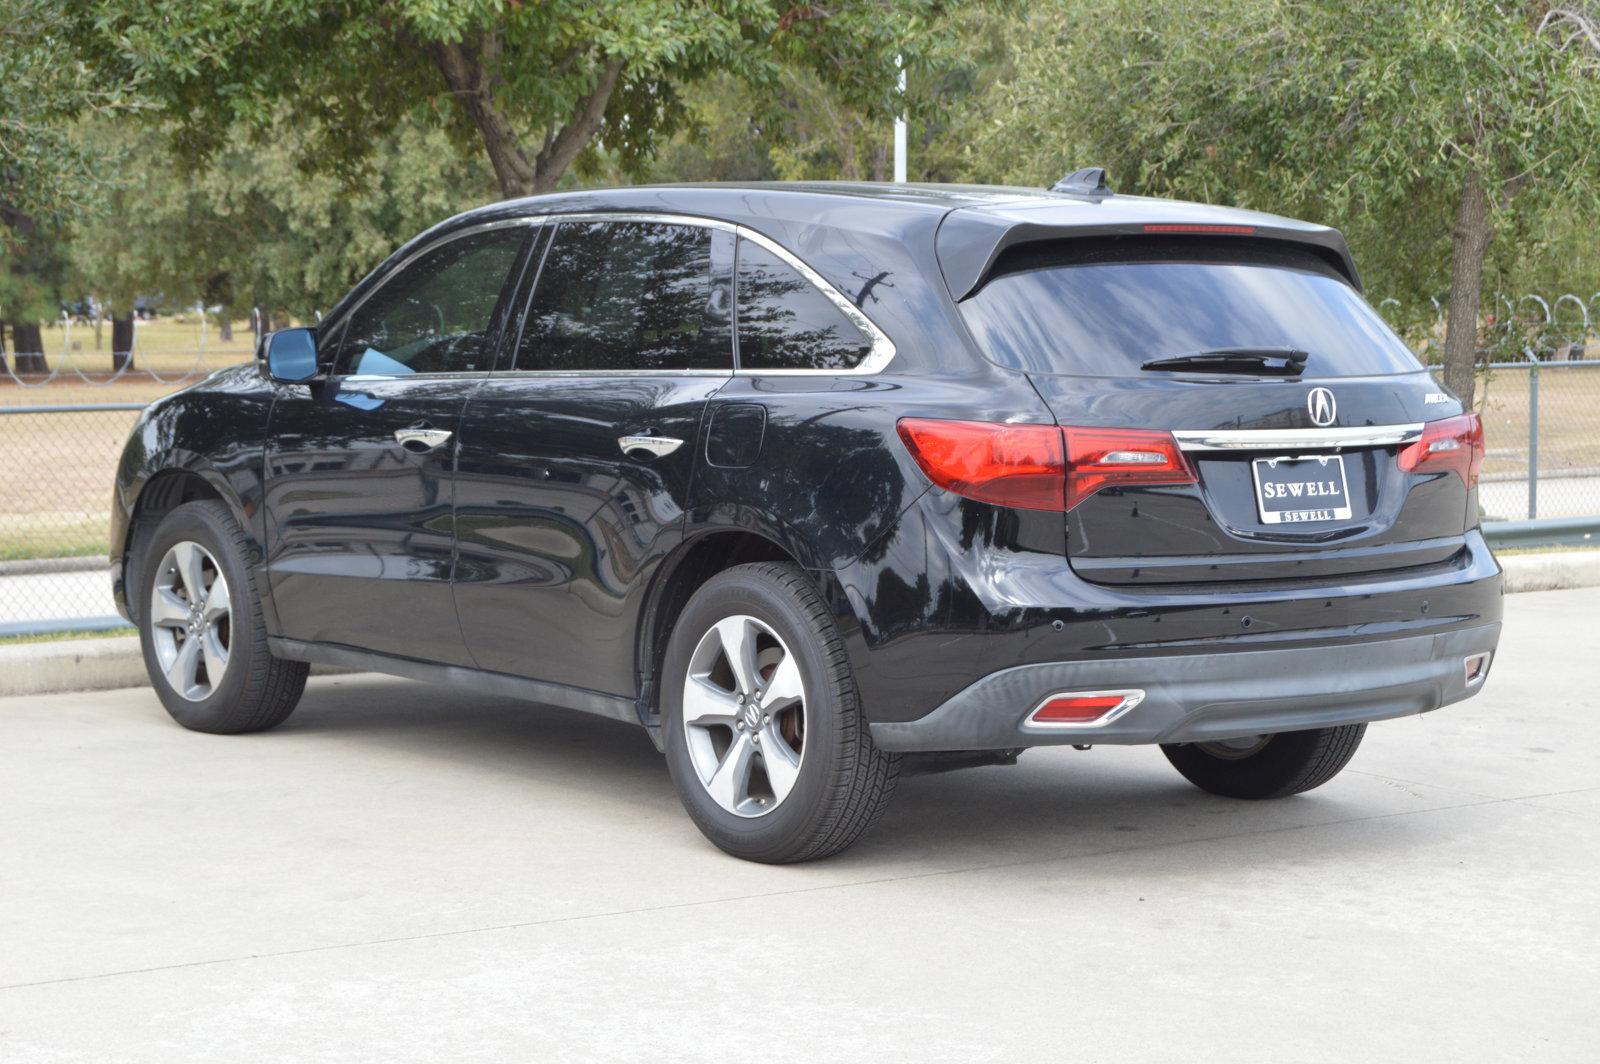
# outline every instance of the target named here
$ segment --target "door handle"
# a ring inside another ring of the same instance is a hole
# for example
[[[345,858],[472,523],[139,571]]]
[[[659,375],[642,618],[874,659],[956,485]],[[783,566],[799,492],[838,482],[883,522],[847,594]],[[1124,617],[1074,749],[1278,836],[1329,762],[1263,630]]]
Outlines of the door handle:
[[[449,440],[453,433],[449,430],[435,429],[423,427],[411,427],[397,430],[393,434],[397,442],[408,451],[419,454],[434,450]]]
[[[618,438],[617,442],[624,453],[629,456],[648,460],[669,455],[682,446],[684,440],[672,437],[649,435],[626,435]]]

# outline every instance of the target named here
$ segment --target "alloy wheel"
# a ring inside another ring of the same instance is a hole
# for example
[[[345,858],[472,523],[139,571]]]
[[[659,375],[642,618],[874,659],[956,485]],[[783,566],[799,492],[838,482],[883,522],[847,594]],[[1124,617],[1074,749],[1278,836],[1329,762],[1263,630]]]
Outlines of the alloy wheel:
[[[173,689],[187,701],[201,701],[209,697],[221,682],[228,666],[231,646],[231,595],[229,586],[215,558],[202,546],[190,540],[174,544],[161,559],[154,581],[148,615],[155,652],[164,676]]]
[[[712,799],[724,810],[746,818],[764,816],[780,806],[794,788],[805,752],[806,692],[798,661],[772,627],[750,615],[735,615],[719,621],[702,636],[691,657],[683,691],[682,716],[688,754],[697,777]]]

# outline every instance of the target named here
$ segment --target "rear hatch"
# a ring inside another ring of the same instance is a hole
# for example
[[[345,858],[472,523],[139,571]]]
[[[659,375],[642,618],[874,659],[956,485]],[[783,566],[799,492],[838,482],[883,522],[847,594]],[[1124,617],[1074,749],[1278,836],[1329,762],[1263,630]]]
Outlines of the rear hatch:
[[[1066,431],[1069,486],[1066,520],[1069,563],[1086,579],[1107,584],[1142,585],[1338,578],[1447,563],[1463,550],[1463,533],[1476,522],[1475,477],[1482,436],[1323,251],[1285,241],[1196,235],[1091,237],[1030,243],[1004,250],[975,292],[961,302],[962,314],[982,351],[997,363],[1025,372]]]

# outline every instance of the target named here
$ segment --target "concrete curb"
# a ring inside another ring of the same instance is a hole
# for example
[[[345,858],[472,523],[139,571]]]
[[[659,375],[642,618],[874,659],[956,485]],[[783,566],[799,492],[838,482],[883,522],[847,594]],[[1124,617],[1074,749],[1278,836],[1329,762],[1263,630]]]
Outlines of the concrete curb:
[[[1505,572],[1506,592],[1511,593],[1600,586],[1600,550],[1583,549],[1527,554],[1500,555],[1498,559]]]
[[[88,639],[0,646],[0,698],[25,695],[108,690],[149,685],[139,641],[136,635],[99,639]],[[312,675],[344,674],[350,670],[313,665]]]
[[[134,636],[0,646],[0,698],[23,695],[116,689],[148,685],[138,638]],[[1499,559],[1505,570],[1507,593],[1600,586],[1600,550],[1593,549],[1504,556]],[[315,665],[313,676],[340,673],[349,671]]]

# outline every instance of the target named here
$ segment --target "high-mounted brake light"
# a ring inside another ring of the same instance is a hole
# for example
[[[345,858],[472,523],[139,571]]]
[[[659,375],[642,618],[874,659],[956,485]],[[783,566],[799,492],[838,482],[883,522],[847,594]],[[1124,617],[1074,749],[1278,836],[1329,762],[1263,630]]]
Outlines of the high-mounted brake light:
[[[898,433],[922,470],[937,485],[963,497],[1015,508],[1066,511],[1105,487],[1196,484],[1196,475],[1169,432],[1133,429],[1088,429],[908,418],[899,421]]]
[[[1065,507],[1069,510],[1102,488],[1128,486],[1182,485],[1197,483],[1196,475],[1170,432],[1145,430],[1065,428],[1068,470]]]
[[[1470,412],[1425,424],[1421,438],[1401,449],[1398,454],[1398,464],[1403,471],[1425,473],[1455,471],[1469,489],[1476,485],[1480,468],[1485,456],[1485,446],[1482,425],[1478,415]]]
[[[1160,223],[1153,223],[1142,226],[1145,233],[1179,233],[1233,235],[1252,235],[1255,231],[1254,226],[1242,225]]]

